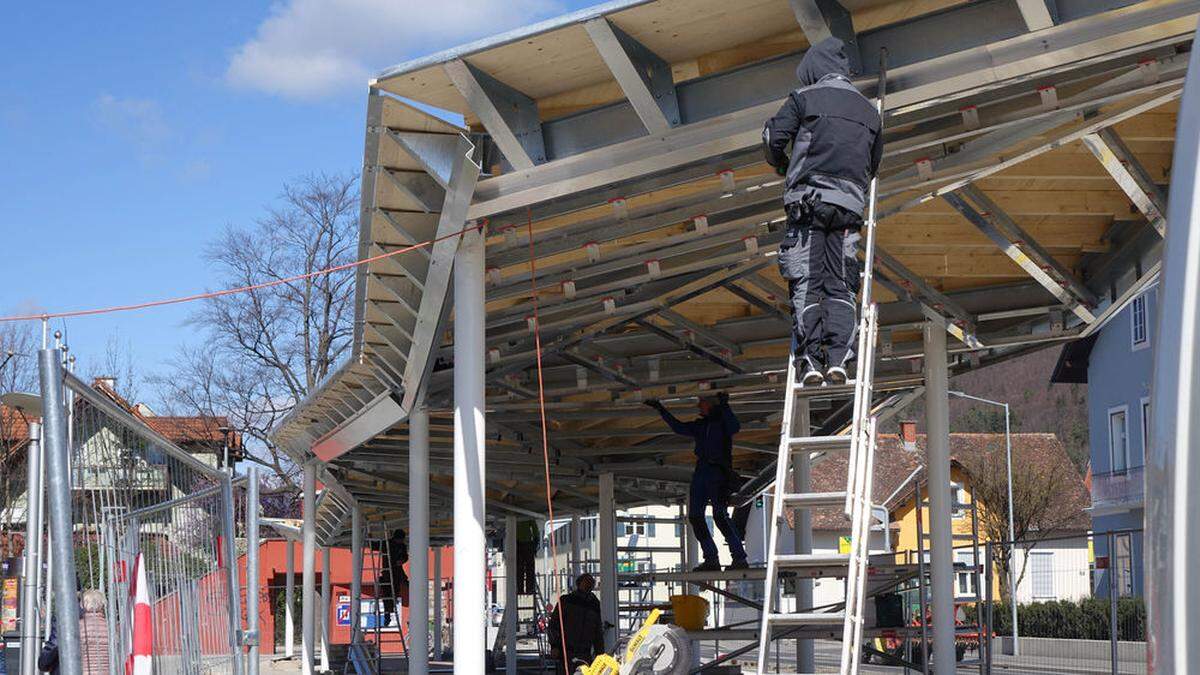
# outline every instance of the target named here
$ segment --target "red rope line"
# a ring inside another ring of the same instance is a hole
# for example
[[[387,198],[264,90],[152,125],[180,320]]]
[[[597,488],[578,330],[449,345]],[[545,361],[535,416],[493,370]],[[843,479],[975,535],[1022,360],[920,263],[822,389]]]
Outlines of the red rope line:
[[[527,230],[529,243],[530,281],[533,309],[535,348],[539,406],[543,454],[545,494],[549,523],[554,523],[554,512],[552,500],[552,491],[548,445],[548,432],[545,403],[538,295],[538,289],[536,279],[536,261],[531,210],[527,206]],[[562,658],[567,672],[572,672],[565,640],[565,631],[563,615],[564,609],[559,601],[558,606],[558,617]],[[555,538],[552,532],[548,538],[550,548],[553,572],[553,577],[556,581],[561,578],[558,562]],[[609,580],[611,584],[616,580]]]
[[[7,322],[42,320],[88,316],[131,311],[190,302],[249,292],[295,282],[353,268],[430,246],[440,241],[459,236],[468,230],[475,229],[478,225],[470,225],[458,231],[423,242],[405,247],[389,252],[315,271],[251,285],[146,302],[89,309],[11,316],[0,316],[0,323]]]

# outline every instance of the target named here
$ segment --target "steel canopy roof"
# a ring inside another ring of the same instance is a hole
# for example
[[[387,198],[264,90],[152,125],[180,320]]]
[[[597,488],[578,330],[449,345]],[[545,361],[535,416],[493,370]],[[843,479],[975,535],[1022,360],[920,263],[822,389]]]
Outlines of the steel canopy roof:
[[[1156,276],[1176,106],[1200,1],[901,0],[841,3],[846,11],[822,26],[803,21],[808,0],[654,0],[613,2],[388,69],[375,80],[369,101],[363,194],[362,256],[420,240],[409,223],[429,234],[450,219],[456,182],[420,178],[430,167],[413,134],[449,139],[460,131],[417,110],[396,96],[457,112],[468,119],[471,159],[483,169],[462,214],[487,229],[488,464],[489,512],[544,513],[532,337],[529,231],[533,233],[556,511],[594,510],[597,473],[612,470],[623,504],[672,501],[684,494],[690,467],[688,443],[670,435],[640,400],[654,395],[681,403],[716,387],[730,391],[746,426],[735,450],[737,467],[756,489],[775,455],[780,376],[787,348],[786,290],[771,258],[781,236],[780,184],[757,148],[760,127],[794,84],[792,72],[809,39],[824,29],[858,45],[864,92],[874,96],[881,49],[888,53],[887,140],[877,266],[883,346],[881,414],[892,414],[919,392],[919,326],[928,312],[951,319],[955,369],[974,368],[1029,349],[1093,333]],[[443,305],[427,289],[397,287],[452,261],[453,245],[417,258],[414,252],[360,270],[354,357],[277,428],[274,438],[300,460],[325,459],[325,477],[343,486],[339,508],[353,498],[375,519],[402,521],[406,510],[406,406],[421,383],[433,408],[431,462],[434,509],[450,495],[450,335]],[[425,353],[405,340],[416,305],[438,309],[424,319],[442,327]],[[822,402],[816,422],[839,429],[844,399]],[[1050,24],[1038,23],[1037,4],[1055,9]]]

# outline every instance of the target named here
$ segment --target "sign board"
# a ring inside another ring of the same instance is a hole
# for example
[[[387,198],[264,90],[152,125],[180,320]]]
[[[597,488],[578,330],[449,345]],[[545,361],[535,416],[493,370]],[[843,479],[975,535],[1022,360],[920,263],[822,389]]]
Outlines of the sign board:
[[[838,542],[838,549],[840,554],[850,554],[852,547],[851,536],[840,536]]]
[[[351,626],[351,608],[349,603],[339,603],[336,607],[336,618],[335,623],[339,626]]]

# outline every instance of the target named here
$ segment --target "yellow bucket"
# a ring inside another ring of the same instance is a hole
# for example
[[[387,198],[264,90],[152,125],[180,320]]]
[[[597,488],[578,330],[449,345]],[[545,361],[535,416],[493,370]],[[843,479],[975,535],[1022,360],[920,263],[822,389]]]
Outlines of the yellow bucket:
[[[699,630],[703,629],[708,614],[709,604],[707,600],[699,596],[693,595],[672,595],[670,600],[675,618],[675,624],[687,630]]]

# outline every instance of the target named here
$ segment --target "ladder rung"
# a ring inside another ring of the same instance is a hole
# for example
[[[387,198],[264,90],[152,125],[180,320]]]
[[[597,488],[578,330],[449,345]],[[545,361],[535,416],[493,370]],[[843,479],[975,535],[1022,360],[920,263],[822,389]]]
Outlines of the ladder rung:
[[[846,491],[841,491],[837,492],[807,493],[783,493],[783,503],[785,506],[796,507],[830,506],[844,504],[846,497]]]
[[[793,382],[790,389],[794,397],[807,399],[820,398],[836,398],[853,396],[855,393],[855,381],[850,379],[847,383],[838,385],[826,384],[815,386],[804,386],[798,383]]]
[[[838,435],[836,436],[817,436],[795,437],[789,439],[789,445],[793,448],[803,448],[807,450],[826,450],[849,449],[851,445],[852,436],[848,435]]]
[[[844,623],[844,612],[819,612],[817,613],[772,613],[768,615],[768,622],[774,625],[808,626],[813,625],[839,625]]]
[[[835,565],[848,565],[850,556],[846,554],[834,553],[813,553],[811,554],[780,554],[775,556],[776,564],[781,568],[792,569],[814,567],[825,567]]]

